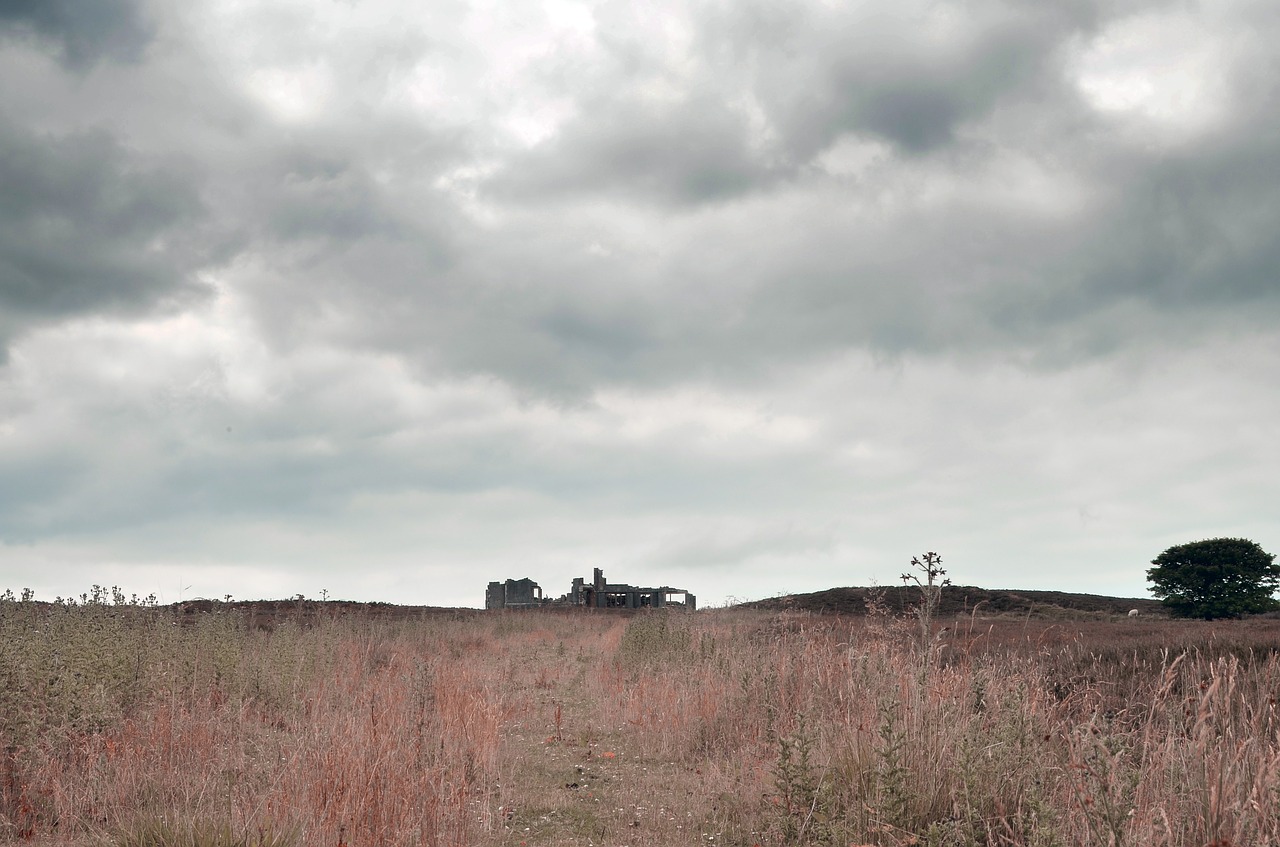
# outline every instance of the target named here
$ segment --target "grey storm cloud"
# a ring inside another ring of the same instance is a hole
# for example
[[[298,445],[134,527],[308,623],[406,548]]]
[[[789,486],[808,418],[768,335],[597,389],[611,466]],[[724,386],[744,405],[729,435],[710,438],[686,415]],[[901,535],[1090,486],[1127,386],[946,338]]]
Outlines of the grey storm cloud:
[[[179,300],[201,293],[204,287],[191,276],[202,249],[190,232],[202,214],[197,192],[182,178],[132,155],[103,131],[60,137],[37,135],[0,124],[0,301],[5,317],[0,327],[0,344],[28,325],[93,313],[137,314],[167,300]]]
[[[393,237],[399,234],[400,227],[393,214],[384,208],[376,187],[368,177],[349,163],[318,160],[307,156],[289,168],[277,188],[268,214],[270,231],[283,240],[324,239],[330,242],[349,242],[373,235]]]
[[[1267,522],[1275,441],[1247,421],[1273,418],[1280,231],[1280,120],[1271,58],[1280,28],[1263,0],[1210,6],[1155,0],[817,2],[469,4],[346,3],[0,2],[0,69],[24,85],[0,87],[0,346],[0,538],[31,545],[14,554],[31,574],[63,554],[98,561],[259,563],[286,584],[358,554],[412,582],[420,564],[440,569],[463,600],[480,569],[528,566],[663,568],[668,578],[734,569],[767,594],[780,579],[857,582],[872,561],[891,579],[920,542],[1021,577],[1023,549],[1051,564],[1140,558],[1170,531],[1250,533]]]
[[[767,187],[788,175],[792,169],[770,162],[751,149],[748,116],[716,97],[692,93],[671,103],[651,103],[614,92],[582,105],[582,114],[559,132],[555,139],[511,159],[489,186],[500,197],[508,194],[525,201],[543,202],[557,195],[623,193],[634,198],[681,206],[717,202]]]
[[[636,42],[643,37],[605,28],[606,72],[585,80],[560,72],[558,84],[582,90],[576,117],[527,153],[511,157],[490,185],[529,199],[568,193],[622,194],[678,205],[711,204],[770,187],[791,177],[844,136],[883,138],[908,155],[923,155],[955,142],[957,128],[1014,99],[1064,98],[1059,74],[1063,47],[1098,24],[1090,3],[1031,5],[993,0],[968,6],[963,16],[943,5],[910,3],[879,9],[861,6],[813,7],[797,4],[744,3],[698,17],[691,71],[673,74],[665,57]]]
[[[1128,346],[1177,339],[1232,330],[1242,319],[1259,327],[1274,318],[1280,260],[1273,236],[1280,210],[1268,175],[1278,166],[1273,83],[1244,76],[1231,79],[1237,116],[1211,139],[1162,151],[1135,150],[1086,109],[1066,78],[1068,49],[1106,22],[1090,3],[1036,6],[980,3],[931,30],[927,12],[945,15],[945,9],[871,12],[746,4],[707,24],[701,40],[720,100],[634,98],[587,106],[558,132],[495,179],[500,188],[518,180],[532,198],[577,190],[692,206],[738,202],[741,209],[759,208],[757,233],[738,241],[716,272],[738,280],[722,310],[687,308],[678,315],[648,315],[645,325],[678,325],[652,346],[686,345],[676,362],[725,360],[711,367],[761,368],[784,357],[826,356],[855,346],[891,354],[996,353],[1059,367]],[[1012,151],[1088,197],[1073,211],[1049,214],[966,195],[920,204],[911,194],[994,168]],[[886,140],[891,146],[884,177],[841,181],[799,168],[843,137]],[[752,144],[747,119],[730,106],[743,81],[775,131],[773,149]],[[714,233],[676,264],[686,295],[704,282],[695,254],[719,254]],[[645,314],[645,292],[658,283],[641,270],[608,296],[630,302],[626,314]],[[753,203],[751,192],[806,193],[815,199],[786,213]],[[579,337],[610,334],[606,323],[590,333],[591,313],[581,300],[572,306],[576,320],[543,325],[574,328]],[[663,356],[630,355],[635,367],[659,366]],[[714,208],[698,214],[733,221],[732,212]],[[851,213],[836,197],[870,211]]]
[[[1128,191],[1100,230],[1098,255],[1107,265],[1093,272],[1091,293],[1104,296],[1107,288],[1122,296],[1141,296],[1167,309],[1194,309],[1232,303],[1252,311],[1261,307],[1271,319],[1280,300],[1280,249],[1273,235],[1280,226],[1280,201],[1264,175],[1280,163],[1276,142],[1278,126],[1273,118],[1241,125],[1236,134],[1193,156],[1173,155],[1149,168],[1128,186]]]
[[[61,58],[70,67],[81,70],[104,58],[123,61],[138,61],[153,36],[153,28],[134,0],[93,0],[89,3],[78,0],[0,0],[0,38],[5,34],[34,37],[55,46]]]
[[[990,0],[958,8],[940,4],[806,6],[762,3],[735,4],[708,28],[710,47],[718,46],[745,75],[792,159],[804,163],[846,133],[883,137],[908,154],[922,154],[953,142],[957,128],[1012,97],[1043,96],[1057,66],[1059,49],[1073,37],[1095,26],[1097,16],[1088,3],[1024,4]]]

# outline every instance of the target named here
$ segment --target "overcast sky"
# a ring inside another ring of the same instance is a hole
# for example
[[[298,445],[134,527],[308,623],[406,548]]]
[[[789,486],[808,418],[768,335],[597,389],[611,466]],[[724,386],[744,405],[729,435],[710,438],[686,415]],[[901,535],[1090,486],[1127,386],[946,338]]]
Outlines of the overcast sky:
[[[937,550],[956,584],[1146,596],[1149,561],[1173,543],[1240,535],[1280,552],[1280,6],[1272,0],[939,0],[634,2],[410,0],[0,0],[0,589],[32,587],[42,600],[112,584],[162,598],[308,596],[479,607],[488,580],[530,576],[554,596],[598,566],[613,580],[690,589],[704,605],[847,585],[894,584],[913,555]]]

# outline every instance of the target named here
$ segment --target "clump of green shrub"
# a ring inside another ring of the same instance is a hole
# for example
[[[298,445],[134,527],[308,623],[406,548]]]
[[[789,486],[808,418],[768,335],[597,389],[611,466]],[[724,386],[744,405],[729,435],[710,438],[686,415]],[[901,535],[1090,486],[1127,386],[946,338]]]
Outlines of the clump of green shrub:
[[[681,622],[673,621],[669,613],[659,611],[638,616],[629,622],[622,636],[618,652],[619,658],[626,663],[662,662],[690,654],[691,636],[688,627]]]
[[[172,618],[153,607],[153,602],[126,599],[120,589],[95,586],[91,595],[49,603],[38,603],[27,589],[18,600],[9,590],[0,596],[0,735],[10,745],[23,747],[52,727],[70,731],[93,732],[113,723],[133,704],[152,692],[152,668],[171,640]]]

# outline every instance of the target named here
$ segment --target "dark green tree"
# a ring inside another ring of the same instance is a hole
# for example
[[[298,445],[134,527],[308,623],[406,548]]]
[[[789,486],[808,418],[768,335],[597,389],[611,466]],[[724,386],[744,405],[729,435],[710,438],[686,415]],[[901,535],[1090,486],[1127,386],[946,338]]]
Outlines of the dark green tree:
[[[1274,610],[1280,607],[1273,595],[1280,585],[1280,565],[1275,564],[1275,555],[1267,553],[1253,541],[1239,538],[1215,538],[1170,547],[1153,560],[1147,575],[1153,593],[1174,615],[1212,620]]]

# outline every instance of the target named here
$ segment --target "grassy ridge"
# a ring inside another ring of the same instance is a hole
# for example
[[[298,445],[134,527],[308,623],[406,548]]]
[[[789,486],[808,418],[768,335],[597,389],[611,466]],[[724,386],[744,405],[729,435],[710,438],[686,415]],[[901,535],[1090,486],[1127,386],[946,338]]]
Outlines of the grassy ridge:
[[[941,586],[939,614],[945,617],[960,617],[976,611],[983,615],[1003,614],[1074,619],[1122,616],[1134,608],[1144,615],[1166,615],[1160,602],[1149,598],[1120,598],[1098,595],[1052,591],[1010,590],[994,590],[968,586]],[[874,588],[860,587],[843,587],[743,603],[742,607],[780,611],[805,611],[826,614],[862,615],[867,613],[869,599],[896,614],[908,614],[920,597],[915,586],[888,586]]]
[[[1280,844],[1280,721],[1275,700],[1280,687],[1280,621],[1180,623],[1160,620],[1031,620],[976,614],[935,621],[923,642],[916,624],[882,608],[857,618],[745,609],[623,615],[584,611],[402,616],[320,608],[317,614],[254,619],[243,608],[161,609],[103,602],[64,606],[4,600],[0,608],[0,841],[116,845],[537,845],[603,844],[1148,845]]]

